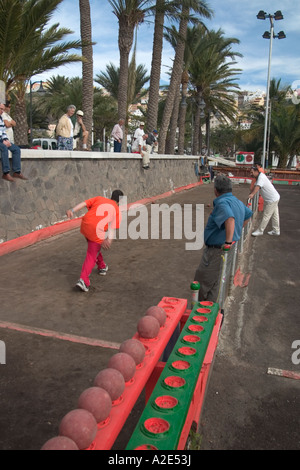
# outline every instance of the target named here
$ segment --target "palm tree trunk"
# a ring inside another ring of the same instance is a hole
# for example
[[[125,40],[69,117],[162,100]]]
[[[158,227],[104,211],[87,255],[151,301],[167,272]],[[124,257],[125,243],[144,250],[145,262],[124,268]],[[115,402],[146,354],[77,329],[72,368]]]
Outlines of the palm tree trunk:
[[[28,146],[28,126],[26,109],[26,105],[24,97],[25,96],[19,97],[16,96],[17,99],[15,105],[15,114],[14,118],[16,122],[16,125],[14,129],[14,141],[16,145],[23,146]]]
[[[178,125],[178,121],[179,109],[181,99],[180,92],[180,83],[178,86],[178,90],[175,97],[174,106],[171,118],[170,125],[170,130],[168,140],[166,144],[167,154],[173,155],[175,153],[176,139],[176,133]]]
[[[129,57],[130,51],[132,47],[134,36],[134,26],[130,25],[123,17],[119,19],[119,36],[118,43],[119,41],[120,61],[119,83],[118,96],[118,113],[119,119],[126,119],[128,109],[128,105],[127,101],[128,97],[128,83],[129,61]],[[127,142],[124,137],[122,145],[122,152],[127,152]]]
[[[187,71],[184,71],[182,77],[182,101],[179,112],[178,127],[179,127],[178,148],[178,152],[179,156],[184,154],[185,132],[185,126],[187,107],[186,101],[188,84],[188,75]]]
[[[156,5],[155,26],[154,31],[153,46],[151,70],[149,94],[149,98],[147,112],[147,128],[149,132],[157,128],[158,109],[160,80],[161,67],[163,43],[164,15],[165,16],[163,8],[165,0],[157,0]]]
[[[91,17],[89,0],[79,0],[80,16],[81,39],[86,45],[82,45],[82,54],[86,60],[82,62],[82,88],[82,104],[84,115],[84,122],[89,134],[88,147],[90,147],[92,142],[93,109],[93,97],[94,93],[93,80],[93,58],[92,35]]]
[[[162,120],[162,124],[160,129],[159,140],[159,147],[158,152],[163,155],[165,152],[166,139],[174,104],[176,93],[181,79],[183,63],[185,44],[185,40],[187,32],[189,9],[188,7],[182,7],[182,13],[183,17],[180,22],[179,33],[179,38],[177,43],[175,57],[173,65],[171,78],[166,101]]]

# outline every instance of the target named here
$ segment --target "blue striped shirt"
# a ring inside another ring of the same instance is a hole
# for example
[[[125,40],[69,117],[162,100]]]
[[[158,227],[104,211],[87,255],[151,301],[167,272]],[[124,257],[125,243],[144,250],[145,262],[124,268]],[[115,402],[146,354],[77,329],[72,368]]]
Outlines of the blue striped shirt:
[[[4,139],[8,139],[6,132],[6,128],[2,118],[0,115],[0,141],[1,143]]]

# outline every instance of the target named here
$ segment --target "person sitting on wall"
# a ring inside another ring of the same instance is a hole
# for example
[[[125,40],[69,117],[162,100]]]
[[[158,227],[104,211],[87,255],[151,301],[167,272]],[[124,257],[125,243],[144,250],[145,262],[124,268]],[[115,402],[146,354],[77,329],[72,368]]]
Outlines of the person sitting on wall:
[[[143,169],[148,169],[150,168],[149,163],[150,163],[150,159],[149,154],[147,149],[146,140],[148,138],[148,134],[144,134],[137,137],[134,141],[132,145],[132,153],[139,153],[142,157],[143,161],[142,165]]]
[[[0,103],[0,148],[2,165],[3,179],[10,182],[14,182],[16,178],[27,180],[27,179],[21,172],[21,152],[20,148],[16,145],[10,142],[7,135],[5,125],[2,116],[5,110],[5,104]],[[10,174],[10,165],[9,161],[8,150],[12,153],[12,164],[13,178]]]
[[[86,151],[88,150],[87,146],[89,134],[83,122],[82,118],[84,115],[83,111],[79,110],[76,113],[76,122],[74,128],[73,144],[73,148],[74,150],[78,150],[80,148],[78,148],[82,140],[82,148],[85,152]]]

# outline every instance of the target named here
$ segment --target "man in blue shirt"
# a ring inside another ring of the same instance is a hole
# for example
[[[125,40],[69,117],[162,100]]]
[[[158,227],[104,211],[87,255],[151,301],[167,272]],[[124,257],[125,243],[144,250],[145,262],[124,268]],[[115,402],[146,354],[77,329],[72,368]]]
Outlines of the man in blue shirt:
[[[214,182],[214,190],[216,197],[213,203],[214,209],[210,215],[204,231],[204,239],[205,245],[202,259],[196,271],[194,280],[200,282],[199,301],[206,300],[216,302],[218,297],[220,272],[221,268],[221,249],[224,244],[229,245],[239,240],[242,233],[242,229],[249,221],[252,215],[252,211],[248,208],[238,199],[232,193],[232,183],[228,176],[223,174],[218,174]]]

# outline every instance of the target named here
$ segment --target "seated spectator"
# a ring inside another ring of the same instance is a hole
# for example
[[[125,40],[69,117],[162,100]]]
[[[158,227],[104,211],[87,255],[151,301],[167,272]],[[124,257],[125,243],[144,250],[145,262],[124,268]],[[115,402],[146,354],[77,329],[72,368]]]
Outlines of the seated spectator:
[[[2,114],[2,118],[4,122],[6,128],[6,132],[9,140],[13,145],[14,143],[14,129],[12,129],[16,126],[16,122],[11,118],[10,113],[11,106],[10,101],[7,101],[5,104],[5,112]]]
[[[0,146],[3,176],[1,177],[5,180],[13,183],[16,180],[13,178],[20,178],[18,179],[28,180],[21,172],[21,153],[20,148],[16,145],[10,142],[7,135],[5,125],[2,116],[5,110],[5,105],[2,103],[0,103]],[[9,161],[8,150],[12,153],[12,165],[13,177],[10,174],[10,165]]]
[[[139,153],[142,157],[143,161],[142,166],[145,169],[150,169],[149,165],[150,159],[149,154],[147,150],[146,139],[148,138],[148,134],[144,134],[143,136],[138,136],[134,141],[132,145],[132,153]]]

